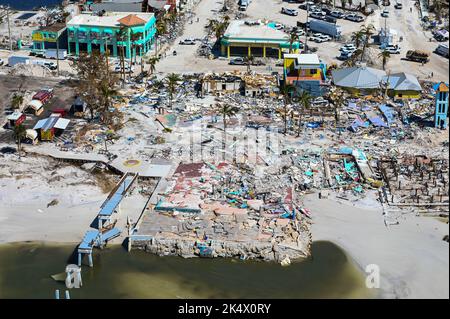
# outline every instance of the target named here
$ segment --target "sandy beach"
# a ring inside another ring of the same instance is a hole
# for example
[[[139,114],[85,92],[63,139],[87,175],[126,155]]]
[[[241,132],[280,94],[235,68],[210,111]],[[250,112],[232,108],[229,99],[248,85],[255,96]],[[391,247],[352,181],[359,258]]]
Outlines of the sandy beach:
[[[419,217],[409,214],[405,214],[398,225],[385,226],[382,214],[382,209],[373,209],[352,206],[352,203],[342,203],[329,199],[318,199],[318,195],[310,195],[305,198],[305,206],[311,210],[313,217],[312,235],[314,241],[327,240],[335,243],[343,248],[355,261],[363,271],[369,263],[379,265],[381,275],[379,297],[384,298],[449,298],[449,244],[441,239],[449,232],[449,225],[430,217]]]
[[[5,155],[4,161],[9,161],[9,164],[0,164],[0,243],[32,241],[40,241],[66,243],[78,243],[95,219],[101,206],[114,182],[119,177],[107,175],[96,177],[87,171],[75,166],[59,163],[44,157],[37,157],[29,155],[20,159],[15,155]],[[128,215],[136,221],[144,205],[146,199],[139,194],[134,194],[124,200],[121,207],[121,211],[118,215],[118,225],[124,230]],[[119,244],[126,234],[124,231],[122,236],[116,240]],[[99,183],[103,185],[103,188],[99,187]]]

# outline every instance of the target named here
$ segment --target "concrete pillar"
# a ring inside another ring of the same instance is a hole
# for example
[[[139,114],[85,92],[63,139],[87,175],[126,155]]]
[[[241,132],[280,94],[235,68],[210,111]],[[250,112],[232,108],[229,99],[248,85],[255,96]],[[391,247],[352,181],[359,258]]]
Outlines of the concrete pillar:
[[[264,46],[263,49],[263,58],[266,58],[266,46]]]
[[[126,54],[128,59],[132,58],[131,51],[131,43],[130,39],[131,41],[130,29],[128,29],[127,46]]]
[[[88,257],[89,257],[89,265],[92,269],[93,265],[93,261],[92,252],[91,252]]]
[[[77,39],[75,47],[76,55],[79,56],[79,43]]]
[[[248,55],[250,58],[251,54],[251,46],[248,46]]]
[[[80,253],[78,253],[78,266],[81,267],[82,261],[82,254]]]
[[[282,57],[282,53],[281,48],[277,49],[279,50],[279,55],[278,59],[281,59]]]
[[[231,52],[231,47],[229,46],[227,46],[227,58],[230,58]]]
[[[113,56],[116,57],[118,56],[118,50],[117,43],[114,43],[113,46]]]

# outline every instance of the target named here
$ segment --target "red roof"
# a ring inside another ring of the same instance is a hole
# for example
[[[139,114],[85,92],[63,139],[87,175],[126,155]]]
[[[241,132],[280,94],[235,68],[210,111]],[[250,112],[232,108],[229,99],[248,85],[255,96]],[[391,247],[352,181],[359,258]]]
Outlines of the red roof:
[[[140,18],[136,15],[135,14],[131,14],[127,16],[118,20],[119,23],[126,26],[132,26],[141,25],[146,23],[146,21]]]

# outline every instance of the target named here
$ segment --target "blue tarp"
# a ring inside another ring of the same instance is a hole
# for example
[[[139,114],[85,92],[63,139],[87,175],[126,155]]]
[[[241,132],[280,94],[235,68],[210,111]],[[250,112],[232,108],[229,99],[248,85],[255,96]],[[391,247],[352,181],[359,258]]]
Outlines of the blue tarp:
[[[367,128],[369,125],[369,123],[364,121],[358,116],[352,123],[349,128],[351,130],[354,132],[357,132],[359,127]]]
[[[379,106],[380,111],[382,112],[385,118],[386,119],[389,126],[394,122],[394,114],[393,109],[383,104]]]
[[[383,121],[381,117],[372,112],[367,112],[366,115],[368,119],[371,123],[372,124],[377,127],[388,127],[388,125]]]
[[[349,147],[341,147],[338,152],[339,154],[343,154],[350,155],[353,153],[353,149]]]

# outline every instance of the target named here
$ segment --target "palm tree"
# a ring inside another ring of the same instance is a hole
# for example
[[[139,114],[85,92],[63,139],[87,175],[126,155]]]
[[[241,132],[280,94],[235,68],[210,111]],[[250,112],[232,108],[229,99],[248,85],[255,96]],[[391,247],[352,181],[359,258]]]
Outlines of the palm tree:
[[[251,69],[251,65],[252,65],[255,59],[253,55],[249,55],[244,58],[247,66],[247,72],[250,73]]]
[[[156,57],[151,57],[147,62],[148,65],[149,63],[149,68],[150,74],[153,74],[155,72],[156,68],[156,64],[159,60],[159,58],[155,56]]]
[[[16,126],[15,126],[13,131],[15,140],[18,146],[18,153],[20,159],[21,153],[21,142],[26,136],[26,131],[25,127],[21,124],[20,124]]]
[[[223,36],[226,29],[226,24],[222,22],[219,22],[214,25],[213,30],[217,40],[218,42],[222,36]]]
[[[384,71],[385,69],[385,67],[390,57],[390,55],[389,51],[385,50],[380,53],[379,52],[378,59],[379,57],[382,61],[382,65]]]
[[[374,34],[375,28],[372,24],[369,24],[369,25],[361,27],[361,31],[364,35],[363,48],[362,47],[361,62],[362,62],[364,57],[365,51],[367,47],[371,37]]]
[[[120,28],[116,33],[116,38],[118,42],[122,43],[118,44],[120,48],[119,57],[120,55],[121,73],[123,82],[124,84],[125,78],[125,54],[124,43],[126,40],[128,35],[125,27],[120,27]]]
[[[297,28],[293,28],[289,35],[289,53],[292,53],[293,49],[293,45],[294,43],[299,41],[299,37],[297,31],[298,31]]]
[[[353,32],[351,37],[352,39],[355,43],[356,48],[359,48],[364,38],[364,33],[360,30],[358,31]]]
[[[281,88],[281,94],[283,95],[284,101],[283,120],[284,118],[284,135],[288,134],[287,133],[287,125],[288,113],[289,113],[287,108],[288,104],[290,104],[292,93],[294,92],[295,88],[293,85],[289,84],[283,84],[283,86]]]
[[[347,1],[348,0],[341,0],[341,5],[343,9],[345,9]]]
[[[158,23],[156,25],[156,30],[155,47],[155,55],[158,56],[158,41],[159,37],[167,32],[167,27],[165,22],[163,21],[158,21]]]
[[[139,45],[136,44],[136,43],[141,37],[142,33],[134,33],[131,29],[130,34],[130,46],[131,44],[130,53],[130,58],[129,77],[131,77],[132,70],[131,72],[131,67],[133,64],[133,54],[135,59],[134,64],[138,63],[137,62],[137,54],[136,49]]]
[[[234,116],[239,112],[239,108],[226,103],[222,104],[219,104],[219,110],[218,110],[221,114],[223,118],[224,132],[224,137],[222,142],[223,158],[225,160],[226,137],[227,122],[227,118],[230,118]]]
[[[213,19],[208,19],[208,22],[206,26],[205,27],[208,31],[208,35],[209,35],[214,32],[215,27],[219,22],[217,20]]]
[[[16,94],[14,94],[11,100],[11,105],[13,109],[19,109],[22,104],[24,99],[22,95]]]
[[[169,99],[170,107],[172,107],[173,93],[175,92],[177,84],[181,79],[178,74],[170,73],[166,78],[168,86],[169,92],[170,101]]]
[[[344,103],[344,93],[341,89],[335,88],[334,91],[331,92],[330,96],[333,102],[333,103],[335,110],[335,127],[337,128],[340,118],[339,119],[340,109]]]
[[[299,96],[299,103],[302,107],[303,108],[299,110],[298,130],[298,136],[300,136],[301,130],[301,115],[303,110],[305,110],[310,109],[311,105],[312,96],[306,90],[302,90]]]
[[[342,65],[342,66],[349,67],[354,67],[356,64],[356,62],[358,59],[362,54],[362,49],[357,49],[348,60],[345,61]]]

